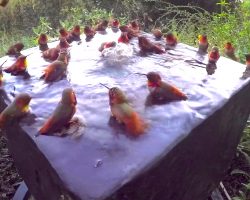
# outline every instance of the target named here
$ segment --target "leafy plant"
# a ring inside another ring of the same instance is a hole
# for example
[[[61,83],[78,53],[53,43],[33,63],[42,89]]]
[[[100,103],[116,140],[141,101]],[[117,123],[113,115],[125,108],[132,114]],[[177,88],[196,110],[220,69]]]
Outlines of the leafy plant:
[[[40,17],[39,23],[36,27],[32,28],[33,32],[33,34],[34,32],[36,36],[40,35],[42,33],[50,34],[54,33],[52,26],[51,28],[51,23],[49,22],[47,18],[43,17]]]

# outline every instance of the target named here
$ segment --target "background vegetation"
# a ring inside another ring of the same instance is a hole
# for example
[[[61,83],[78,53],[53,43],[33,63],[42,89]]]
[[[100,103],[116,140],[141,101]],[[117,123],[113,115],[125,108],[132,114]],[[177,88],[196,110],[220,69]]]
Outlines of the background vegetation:
[[[52,38],[58,36],[58,28],[63,27],[70,29],[77,23],[82,27],[86,25],[95,25],[101,18],[109,19],[113,17],[119,18],[123,25],[132,19],[138,19],[145,31],[149,31],[153,28],[161,28],[164,32],[171,31],[177,34],[179,41],[193,46],[197,46],[197,36],[203,33],[207,34],[211,46],[217,45],[223,53],[224,44],[229,41],[233,43],[236,48],[237,54],[240,58],[240,62],[245,63],[244,53],[250,53],[250,0],[246,0],[242,2],[238,0],[212,0],[208,1],[188,0],[110,0],[73,0],[69,1],[65,0],[11,0],[9,4],[4,8],[0,8],[0,56],[4,55],[8,47],[14,43],[20,41],[24,43],[26,48],[36,45],[36,39],[39,34],[43,32],[48,34]],[[231,171],[233,176],[242,176],[242,182],[237,183],[241,185],[235,193],[238,196],[234,199],[250,199],[250,178],[249,174],[250,164],[250,129],[248,124],[246,128],[236,156],[242,161],[243,168],[236,167]]]

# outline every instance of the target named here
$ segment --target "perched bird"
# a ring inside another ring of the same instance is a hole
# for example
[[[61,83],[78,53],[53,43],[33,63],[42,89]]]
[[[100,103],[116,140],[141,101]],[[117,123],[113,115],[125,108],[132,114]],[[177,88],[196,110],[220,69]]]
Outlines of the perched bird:
[[[0,2],[0,6],[4,7],[8,4],[9,0],[1,0]]]
[[[130,40],[129,39],[127,33],[128,32],[122,32],[120,37],[118,39],[118,43],[123,43],[128,44]]]
[[[2,66],[3,66],[6,61],[7,63],[7,60],[3,62],[0,67],[0,88],[3,84],[3,77]]]
[[[6,55],[13,56],[17,57],[21,55],[20,51],[21,53],[21,51],[24,47],[23,43],[19,42],[20,43],[17,43],[13,45],[10,47],[9,48],[6,54]]]
[[[61,28],[59,31],[60,37],[59,35],[59,39],[62,38],[67,38],[69,34],[67,30],[65,28]]]
[[[218,47],[214,46],[214,48],[213,46],[209,54],[208,62],[211,63],[216,63],[220,57],[219,51]]]
[[[138,42],[140,49],[142,53],[153,53],[160,54],[165,52],[161,47],[155,44],[154,44],[151,42],[146,38],[144,36],[140,36],[139,38],[138,36]]]
[[[236,61],[240,60],[236,57],[235,53],[235,49],[232,44],[233,43],[227,42],[224,47],[224,51],[225,55],[235,61]]]
[[[46,34],[42,33],[42,35],[41,33],[38,39],[39,49],[39,50],[44,51],[48,50],[48,46],[47,41],[48,43],[48,38]]]
[[[250,54],[247,54],[245,55],[246,59],[246,68],[244,72],[243,71],[243,76],[240,78],[245,79],[249,77],[250,77]]]
[[[58,45],[54,48],[50,48],[42,53],[42,56],[45,60],[54,61],[58,58],[60,51],[61,50],[66,49],[70,47],[70,45],[67,41],[66,38],[63,38],[61,37]]]
[[[114,41],[110,42],[106,42],[102,43],[100,47],[99,48],[100,53],[101,52],[105,49],[109,48],[114,47],[116,46],[116,42]]]
[[[94,37],[95,33],[96,34],[95,30],[94,30],[89,26],[85,26],[84,29],[84,34],[86,35],[86,39],[84,40],[89,41]]]
[[[81,26],[78,25],[74,26],[73,30],[70,32],[66,38],[67,42],[70,43],[74,41],[79,41],[81,40],[80,36],[81,34],[80,27]]]
[[[175,86],[170,84],[163,81],[162,80],[160,75],[156,72],[150,72],[146,74],[140,74],[146,76],[148,80],[147,84],[150,95],[156,100],[160,100],[158,101],[164,100],[162,101],[167,100],[171,101],[176,100],[187,100],[187,96],[179,89]]]
[[[108,23],[110,23],[106,20],[102,20],[101,22],[96,25],[95,30],[96,31],[106,31],[107,26],[108,28]]]
[[[42,78],[47,82],[51,82],[61,80],[64,76],[65,78],[67,70],[68,62],[68,58],[69,60],[68,53],[66,50],[61,50],[59,55],[57,59],[58,60],[53,61],[52,63],[48,65],[44,71],[44,74],[40,77]]]
[[[10,121],[18,119],[22,117],[29,112],[29,105],[31,98],[29,94],[25,93],[21,93],[15,97],[15,100],[8,106],[4,109],[0,115],[0,128],[2,128]]]
[[[217,69],[217,65],[216,64],[220,56],[219,54],[219,50],[217,46],[216,48],[215,46],[213,47],[212,48],[208,56],[208,64],[206,66],[206,70],[208,75],[210,75],[214,74],[216,69]]]
[[[127,25],[120,25],[119,28],[121,32],[128,32],[129,26]]]
[[[113,19],[111,22],[111,28],[116,29],[118,29],[120,24],[119,20],[117,19]]]
[[[175,35],[171,32],[167,33],[166,35],[164,35],[166,43],[166,49],[169,50],[174,48],[177,44],[177,39]]]
[[[23,55],[19,56],[15,62],[10,66],[5,69],[4,68],[4,72],[9,73],[12,75],[25,75],[23,74],[27,73],[27,59],[26,59],[28,55],[26,56]]]
[[[139,32],[134,30],[128,26],[126,25],[122,25],[120,26],[119,27],[120,31],[122,32],[126,32],[127,34],[127,36],[129,40],[135,37],[138,37],[139,36]]]
[[[113,88],[108,88],[109,90],[109,103],[112,115],[117,121],[119,123],[121,123],[125,125],[126,129],[126,131],[134,136],[138,136],[144,133],[146,128],[146,125],[137,112],[135,112],[133,108],[129,105],[128,101],[124,93],[120,89],[116,87],[111,87]]]
[[[137,32],[141,31],[140,30],[140,26],[137,20],[134,20],[130,22],[128,26],[128,27]]]
[[[42,56],[45,60],[54,61],[58,58],[60,50],[59,48],[50,48],[42,53]]]
[[[69,124],[72,118],[76,111],[76,106],[77,102],[75,94],[72,88],[67,88],[63,90],[62,95],[61,101],[58,104],[56,108],[52,114],[42,127],[40,128],[39,133],[40,135],[50,134],[54,132],[59,131],[65,126]]]
[[[68,43],[67,38],[60,38],[59,43],[56,48],[60,49],[58,50],[62,49],[66,49],[70,47],[70,44]]]
[[[163,34],[161,30],[159,29],[154,29],[151,31],[154,36],[156,40],[160,40],[162,38]]]
[[[207,38],[207,36],[205,35],[199,35],[198,38],[198,46],[199,44],[198,49],[198,53],[205,54],[207,53],[207,51],[209,44]]]

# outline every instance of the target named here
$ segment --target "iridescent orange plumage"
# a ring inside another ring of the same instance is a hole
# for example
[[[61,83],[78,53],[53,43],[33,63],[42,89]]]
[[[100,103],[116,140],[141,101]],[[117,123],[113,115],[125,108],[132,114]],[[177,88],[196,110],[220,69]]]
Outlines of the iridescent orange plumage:
[[[167,33],[166,35],[164,35],[166,43],[166,47],[167,49],[171,49],[177,45],[177,37],[172,33],[171,32]]]
[[[208,62],[212,63],[216,63],[220,57],[219,51],[218,47],[214,47],[216,46],[212,47],[212,48],[209,54],[209,61]]]
[[[72,88],[67,88],[63,90],[61,100],[58,104],[56,108],[52,114],[49,118],[40,129],[39,132],[39,134],[43,134],[41,135],[57,132],[55,131],[60,131],[63,127],[70,123],[70,121],[75,113],[76,111],[76,105],[77,103],[75,94]]]
[[[198,48],[198,52],[203,54],[207,53],[207,51],[209,44],[207,38],[207,36],[205,35],[199,35],[198,38],[198,46],[199,44]]]
[[[10,66],[8,68],[4,69],[4,72],[9,73],[13,75],[20,75],[24,73],[25,71],[26,73],[27,65],[27,59],[26,61],[27,56],[26,56],[20,55],[22,56],[19,56],[15,62]]]
[[[48,46],[47,41],[48,43],[48,38],[46,34],[42,33],[42,35],[41,33],[38,39],[39,48],[41,51],[45,51],[48,50]]]
[[[128,133],[132,134],[134,136],[138,136],[144,133],[147,126],[146,125],[142,119],[138,114],[138,113],[134,111],[132,107],[129,105],[125,95],[119,88],[115,87],[109,89],[109,101],[111,112],[113,116],[120,123],[124,124]]]
[[[153,53],[160,54],[165,52],[161,47],[155,44],[154,44],[147,39],[147,38],[143,36],[139,36],[141,37],[138,37],[138,43],[142,53]]]
[[[118,39],[118,43],[123,43],[128,44],[129,43],[129,39],[126,32],[122,32],[120,37]]]
[[[156,72],[148,72],[150,73],[146,74],[148,81],[148,88],[152,97],[157,99],[160,100],[187,100],[187,96],[179,89],[175,86],[170,84],[163,81],[162,80],[160,75]]]
[[[238,61],[238,59],[235,54],[235,49],[232,44],[233,43],[227,42],[224,47],[224,51],[225,55],[233,60]]]

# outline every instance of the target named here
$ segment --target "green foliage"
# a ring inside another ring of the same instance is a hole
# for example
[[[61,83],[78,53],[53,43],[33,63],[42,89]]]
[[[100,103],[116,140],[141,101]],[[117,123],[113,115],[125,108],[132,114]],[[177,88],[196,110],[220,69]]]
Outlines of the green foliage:
[[[51,23],[49,22],[47,18],[43,17],[41,17],[39,21],[39,24],[35,27],[32,28],[33,32],[33,34],[34,32],[36,36],[38,36],[42,33],[50,34],[50,35],[54,33],[52,26],[51,28]]]

